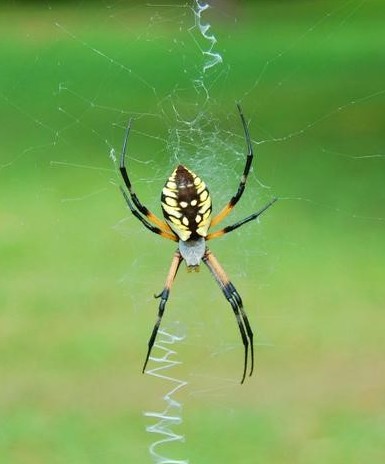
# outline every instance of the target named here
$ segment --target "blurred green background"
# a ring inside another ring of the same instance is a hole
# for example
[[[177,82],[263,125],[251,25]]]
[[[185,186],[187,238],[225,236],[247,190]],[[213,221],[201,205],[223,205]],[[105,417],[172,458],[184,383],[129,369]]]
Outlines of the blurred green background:
[[[219,2],[201,18],[210,23],[224,62],[202,77],[210,96],[207,102],[199,84],[204,57],[198,48],[208,46],[194,26],[192,9],[176,4],[144,6],[141,2],[7,2],[0,8],[0,100],[1,122],[0,153],[0,256],[0,463],[112,463],[152,462],[147,449],[154,438],[144,428],[152,423],[142,412],[164,410],[163,396],[173,385],[140,373],[148,338],[158,307],[152,295],[162,287],[175,246],[147,232],[129,215],[120,194],[110,151],[120,149],[128,116],[135,118],[129,149],[131,177],[142,200],[159,214],[159,193],[175,162],[175,155],[208,182],[217,208],[235,191],[244,160],[244,141],[234,102],[239,98],[250,125],[257,157],[247,190],[232,219],[245,217],[275,195],[281,199],[261,220],[210,244],[239,289],[256,333],[257,374],[240,387],[242,349],[233,314],[206,270],[189,275],[182,267],[169,302],[163,326],[174,328],[186,338],[175,347],[181,364],[169,373],[190,383],[176,396],[183,404],[183,423],[174,430],[186,435],[186,443],[165,447],[161,452],[194,463],[381,463],[385,461],[384,281],[385,79],[383,2],[301,2],[295,1]],[[193,110],[210,116],[194,126],[184,124]],[[172,105],[184,115],[177,118]]]

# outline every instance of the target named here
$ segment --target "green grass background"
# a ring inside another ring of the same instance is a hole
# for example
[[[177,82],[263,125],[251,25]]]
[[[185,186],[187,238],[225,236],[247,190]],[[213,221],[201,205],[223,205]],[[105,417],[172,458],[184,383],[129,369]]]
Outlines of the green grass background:
[[[186,443],[165,448],[163,452],[193,463],[383,463],[385,458],[384,286],[385,268],[384,217],[385,141],[383,26],[385,10],[383,2],[266,2],[227,4],[208,13],[227,71],[212,86],[220,126],[232,134],[233,142],[242,153],[243,147],[234,101],[240,97],[255,141],[301,132],[284,140],[256,145],[257,159],[247,192],[234,217],[244,217],[274,195],[282,198],[261,221],[211,244],[240,291],[258,336],[256,342],[257,374],[240,387],[242,350],[232,313],[206,270],[190,276],[182,268],[170,300],[164,326],[178,320],[187,338],[176,347],[183,364],[172,372],[191,383],[177,396],[183,403],[183,424],[175,429],[186,435]],[[82,3],[9,4],[1,7],[0,140],[0,463],[116,463],[151,462],[147,448],[154,438],[144,431],[149,422],[142,411],[164,409],[163,396],[170,384],[139,373],[157,306],[151,295],[161,289],[174,246],[147,232],[126,211],[108,155],[110,147],[120,148],[128,115],[139,113],[129,150],[140,160],[151,159],[151,164],[132,163],[132,175],[144,200],[158,212],[158,193],[173,166],[163,138],[174,122],[143,116],[146,112],[158,112],[177,85],[191,86],[191,78],[203,60],[187,30],[192,21],[187,9],[146,7],[129,3]],[[236,188],[234,173],[242,170],[242,159],[233,160],[226,152],[220,170],[206,169],[214,197],[222,199]],[[257,179],[272,187],[263,190]],[[91,50],[102,50],[107,58]]]

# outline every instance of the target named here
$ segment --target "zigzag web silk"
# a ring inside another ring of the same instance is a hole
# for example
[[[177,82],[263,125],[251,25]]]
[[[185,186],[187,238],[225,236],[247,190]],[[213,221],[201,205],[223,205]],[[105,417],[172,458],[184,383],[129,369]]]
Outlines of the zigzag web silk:
[[[162,448],[169,443],[184,442],[185,438],[183,434],[174,431],[174,427],[181,425],[183,421],[182,416],[183,408],[182,403],[175,398],[175,394],[180,390],[188,385],[187,381],[176,378],[165,373],[170,369],[176,365],[181,364],[181,361],[177,361],[174,356],[176,352],[172,347],[177,343],[183,340],[184,336],[178,336],[165,329],[160,329],[158,333],[158,339],[154,346],[155,350],[161,355],[150,357],[150,365],[157,366],[147,370],[147,374],[166,381],[171,384],[171,388],[163,397],[165,408],[161,411],[145,411],[144,416],[155,420],[155,423],[146,427],[146,431],[158,436],[149,446],[149,452],[153,460],[157,464],[186,464],[190,461],[183,459],[173,459],[168,457],[162,452]],[[209,4],[202,4],[196,0],[193,10],[195,21],[195,25],[189,30],[191,31],[196,28],[208,44],[207,49],[203,49],[197,44],[201,51],[204,57],[201,76],[193,83],[205,91],[208,99],[209,97],[208,92],[204,84],[204,75],[207,70],[221,63],[222,59],[221,55],[213,50],[216,43],[216,38],[210,31],[210,24],[202,22],[202,14],[209,8]]]
[[[160,329],[158,333],[158,340],[154,346],[156,351],[161,354],[157,357],[150,356],[151,365],[157,365],[146,372],[150,375],[166,381],[173,386],[164,396],[165,408],[161,412],[148,411],[144,412],[144,416],[155,420],[155,423],[146,427],[147,432],[156,434],[160,437],[154,439],[149,448],[149,452],[155,463],[162,464],[185,464],[189,461],[182,459],[172,459],[162,454],[161,448],[168,443],[180,442],[184,442],[184,435],[173,430],[173,426],[179,426],[182,422],[182,403],[175,399],[175,394],[189,383],[166,374],[165,372],[176,365],[182,364],[181,362],[171,358],[177,353],[171,348],[174,344],[184,339],[184,337],[171,334],[164,329]]]

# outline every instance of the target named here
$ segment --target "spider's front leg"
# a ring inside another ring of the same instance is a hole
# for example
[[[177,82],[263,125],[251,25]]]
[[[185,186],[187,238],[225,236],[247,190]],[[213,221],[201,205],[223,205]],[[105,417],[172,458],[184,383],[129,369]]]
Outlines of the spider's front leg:
[[[203,257],[203,261],[206,265],[214,277],[232,308],[237,321],[242,340],[244,347],[244,363],[243,374],[241,380],[241,385],[244,381],[247,373],[248,355],[249,344],[250,345],[251,361],[250,373],[249,374],[251,377],[254,367],[254,358],[253,333],[243,306],[242,300],[238,292],[227,276],[224,270],[218,261],[214,256],[210,250],[206,249],[205,255]]]
[[[168,299],[171,287],[176,275],[179,268],[180,264],[183,259],[179,251],[176,251],[174,255],[167,278],[163,290],[158,294],[154,296],[161,299],[160,300],[158,311],[158,317],[149,340],[148,345],[148,349],[145,361],[143,367],[142,372],[144,373],[154,345],[156,338],[161,322],[165,309],[166,304]]]

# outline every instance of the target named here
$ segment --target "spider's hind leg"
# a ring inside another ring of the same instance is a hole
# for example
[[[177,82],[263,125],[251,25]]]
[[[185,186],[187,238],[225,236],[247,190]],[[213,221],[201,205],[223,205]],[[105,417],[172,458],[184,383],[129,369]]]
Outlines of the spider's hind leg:
[[[166,304],[168,299],[171,287],[183,258],[178,250],[174,255],[164,288],[160,293],[155,295],[156,298],[160,298],[160,301],[158,311],[158,317],[149,340],[148,345],[148,349],[142,371],[144,373],[154,345],[156,338],[161,322],[165,309]]]
[[[242,299],[232,283],[231,283],[222,267],[212,253],[212,252],[207,249],[202,261],[204,262],[214,277],[232,308],[237,321],[242,340],[244,347],[244,366],[241,381],[241,385],[244,381],[247,373],[249,346],[250,344],[251,363],[249,375],[251,376],[254,368],[254,358],[253,337],[253,333],[243,306]]]

